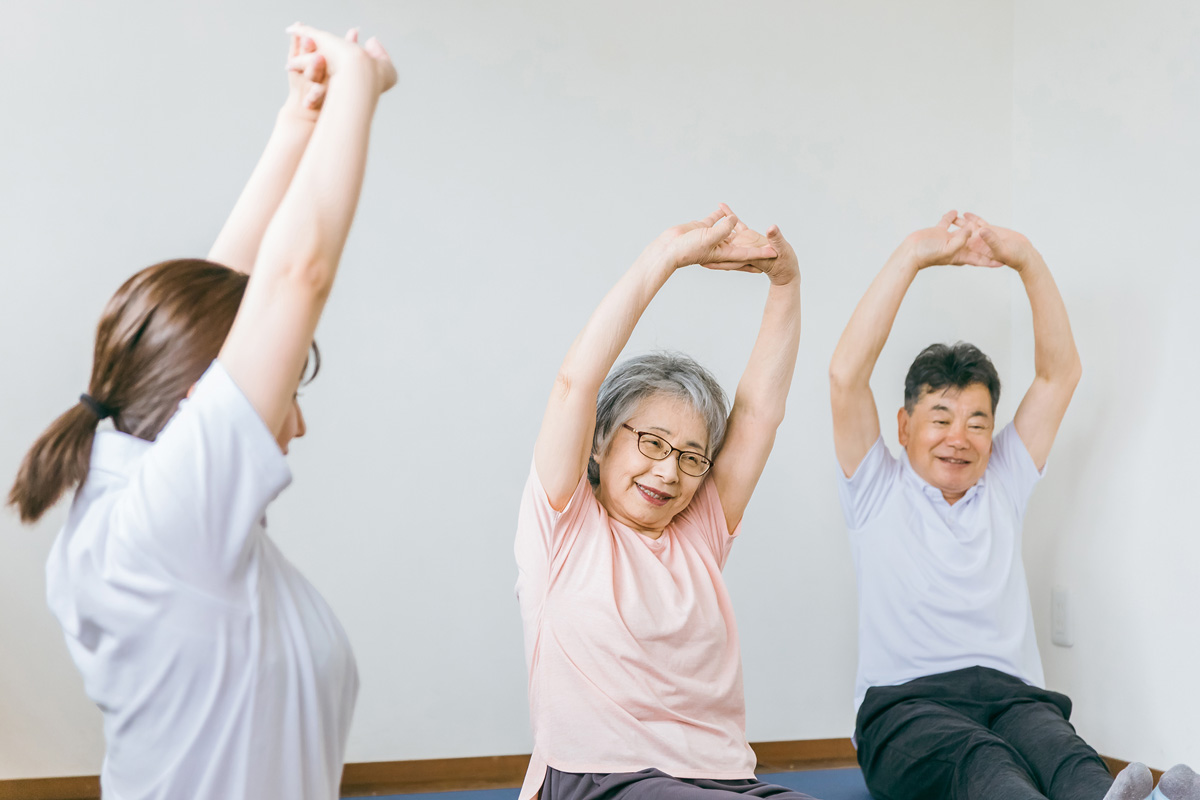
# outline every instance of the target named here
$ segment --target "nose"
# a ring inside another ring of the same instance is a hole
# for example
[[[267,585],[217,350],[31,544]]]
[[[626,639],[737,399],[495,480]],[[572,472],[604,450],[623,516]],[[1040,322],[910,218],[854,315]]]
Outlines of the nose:
[[[304,436],[306,432],[306,425],[303,413],[298,402],[295,403],[296,421],[297,422],[296,429],[295,438],[299,438]]]
[[[664,459],[655,461],[651,471],[654,475],[662,480],[666,483],[673,483],[678,481],[679,477],[677,453],[672,452]]]
[[[967,438],[967,431],[965,423],[955,422],[950,425],[946,437],[947,444],[959,449],[963,449],[969,446]]]

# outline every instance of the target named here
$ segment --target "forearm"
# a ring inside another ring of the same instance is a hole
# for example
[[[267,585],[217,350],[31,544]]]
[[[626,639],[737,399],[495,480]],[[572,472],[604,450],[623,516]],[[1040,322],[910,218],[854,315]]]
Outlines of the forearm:
[[[751,416],[773,430],[782,422],[796,363],[801,329],[801,303],[800,280],[796,278],[787,284],[771,285],[759,332],[747,366],[738,385],[735,397],[733,414]]]
[[[917,261],[905,242],[893,253],[861,299],[839,341],[831,361],[830,376],[835,390],[842,388],[850,390],[868,388],[872,372],[890,333],[898,310],[919,269]]]
[[[378,99],[370,64],[362,63],[332,76],[323,110],[278,209],[266,230],[256,262],[256,269],[269,269],[288,274],[326,289],[331,284],[355,214],[363,180],[372,118]]]
[[[543,418],[534,453],[537,470],[552,507],[563,510],[586,467],[591,449],[595,423],[597,394],[603,381],[627,342],[639,319],[657,292],[673,272],[673,266],[644,254],[605,296],[573,343],[557,375]]]
[[[1038,379],[1075,386],[1081,371],[1079,355],[1075,345],[1065,304],[1050,271],[1042,257],[1036,253],[1019,271],[1031,306],[1035,347],[1035,373]]]
[[[254,265],[265,231],[280,205],[314,130],[315,116],[302,113],[285,106],[277,115],[275,126],[262,155],[209,253],[208,259],[248,274]]]
[[[594,406],[594,397],[600,386],[628,341],[636,325],[654,297],[673,273],[675,267],[663,258],[652,254],[643,254],[604,297],[572,345],[560,369],[560,380],[565,379],[572,387],[591,396],[588,403]]]

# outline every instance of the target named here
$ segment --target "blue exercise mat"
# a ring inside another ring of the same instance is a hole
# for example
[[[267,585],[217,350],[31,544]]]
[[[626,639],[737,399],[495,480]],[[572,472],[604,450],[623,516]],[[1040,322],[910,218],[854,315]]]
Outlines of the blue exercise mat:
[[[855,768],[834,769],[760,774],[756,776],[761,781],[782,786],[802,792],[820,800],[872,800],[859,769]],[[437,793],[394,795],[376,798],[378,800],[517,800],[519,789],[504,789],[441,792]]]
[[[757,778],[761,781],[782,786],[802,792],[820,800],[872,800],[859,767],[849,768],[758,774]]]

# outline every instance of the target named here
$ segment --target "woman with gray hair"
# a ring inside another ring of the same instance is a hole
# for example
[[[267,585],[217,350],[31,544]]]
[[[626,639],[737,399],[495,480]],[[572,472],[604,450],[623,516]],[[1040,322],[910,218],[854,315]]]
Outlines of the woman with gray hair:
[[[746,740],[739,640],[733,610],[721,572],[782,420],[799,344],[800,281],[796,256],[776,226],[763,236],[749,229],[724,205],[708,218],[669,229],[651,243],[600,304],[566,355],[546,408],[520,510],[515,548],[519,570],[517,589],[524,625],[534,749],[520,800],[542,793],[542,800],[634,800],[649,795],[685,799],[714,791],[751,795],[804,797],[790,790],[761,783],[754,778],[755,757]],[[710,374],[687,356],[660,352],[628,360],[608,374],[649,302],[677,269],[690,265],[767,274],[771,284],[759,336],[727,417],[725,394]]]

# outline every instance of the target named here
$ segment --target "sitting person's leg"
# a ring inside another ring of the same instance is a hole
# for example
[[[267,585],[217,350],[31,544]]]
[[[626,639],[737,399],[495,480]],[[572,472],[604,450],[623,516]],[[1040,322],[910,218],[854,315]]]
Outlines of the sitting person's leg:
[[[1113,784],[1113,779],[1104,761],[1077,733],[1068,720],[1071,712],[1071,701],[1064,695],[1020,684],[1005,686],[1005,707],[990,723],[991,729],[1008,742],[1022,755],[1042,790],[1050,800],[1103,800]],[[1020,683],[1010,678],[1007,683]]]
[[[592,774],[566,773],[548,767],[541,793],[541,800],[715,800],[714,792],[728,792],[731,800],[734,794],[777,800],[814,800],[810,796],[787,788],[763,783],[756,780],[720,780],[676,778],[653,768],[631,773]]]
[[[972,696],[977,682],[974,668],[918,679],[896,687],[873,687],[868,691],[859,712],[856,734],[858,760],[870,792],[879,800],[1044,800],[1024,759],[1013,747],[987,728],[980,716],[985,707]]]

